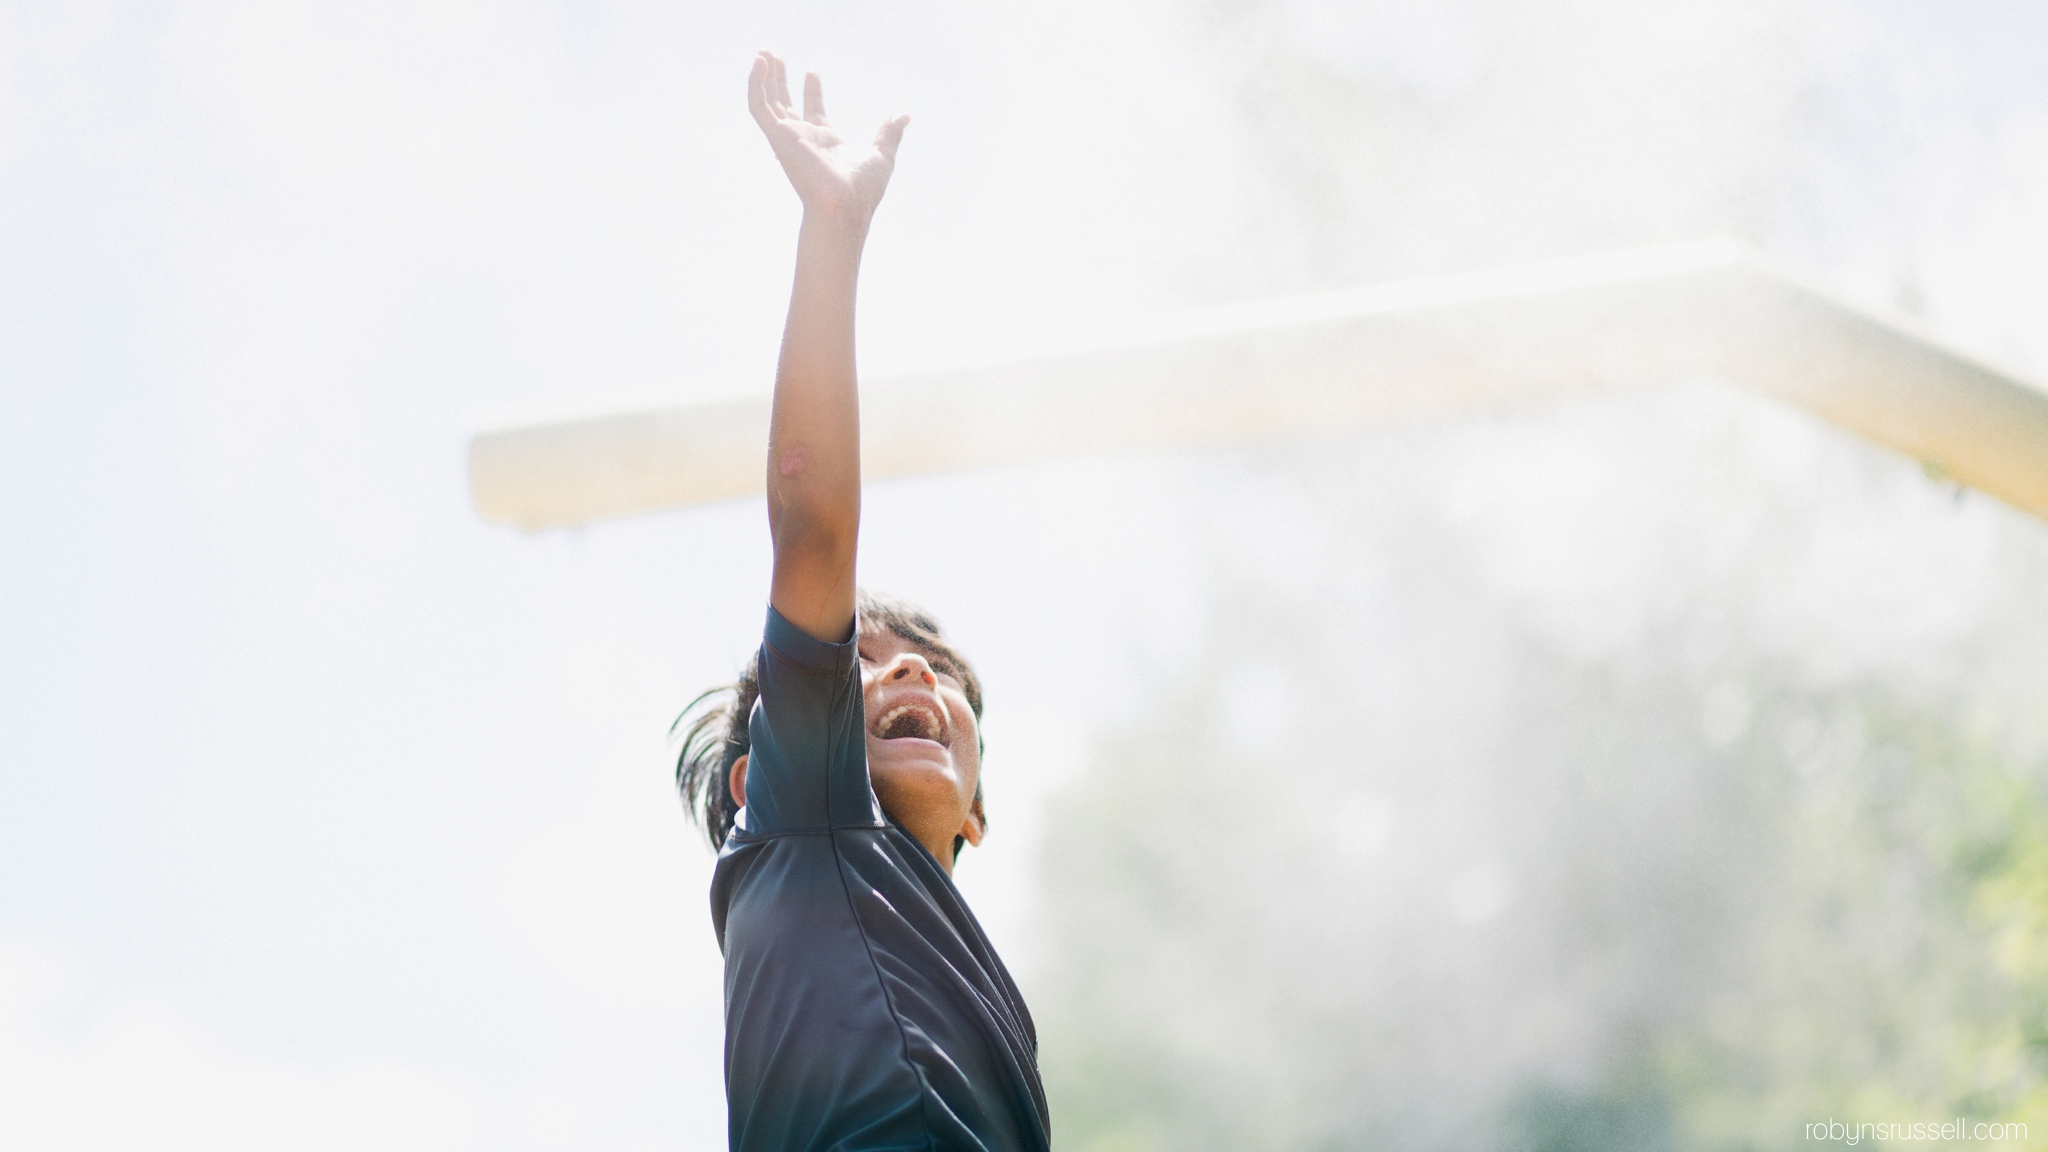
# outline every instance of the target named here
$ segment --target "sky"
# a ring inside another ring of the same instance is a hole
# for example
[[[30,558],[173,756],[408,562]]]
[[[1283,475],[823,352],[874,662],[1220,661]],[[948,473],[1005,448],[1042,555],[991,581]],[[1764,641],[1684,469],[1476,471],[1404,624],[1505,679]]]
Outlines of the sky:
[[[1536,5],[1082,4],[234,3],[0,3],[0,532],[0,700],[0,1108],[34,1148],[717,1148],[723,1141],[717,952],[705,913],[710,857],[673,796],[667,726],[691,695],[729,676],[757,639],[769,559],[760,511],[736,504],[531,537],[481,524],[467,501],[462,452],[471,429],[509,413],[761,390],[769,382],[798,210],[742,104],[747,62],[763,46],[824,75],[833,116],[857,127],[905,110],[914,118],[863,269],[862,364],[874,370],[1028,347],[1051,334],[1210,304],[1734,230],[1804,263],[1856,295],[1912,307],[1965,345],[2039,373],[2048,353],[2030,319],[2048,297],[2048,95],[2019,49],[2042,19],[2017,4],[1959,22],[1933,5],[1821,6],[1795,20],[1774,4],[1676,5],[1657,18],[1591,2],[1561,6],[1533,52],[1500,49]],[[1087,460],[875,487],[867,499],[862,581],[922,601],[952,625],[987,684],[991,841],[962,866],[961,885],[1028,987],[1036,802],[1080,768],[1090,732],[1146,702],[1130,671],[1175,660],[1210,591],[1199,582],[1215,461]],[[1546,536],[1526,580],[1583,575]],[[1532,434],[1501,445],[1546,476],[1557,444]]]
[[[836,109],[858,122],[913,107],[918,133],[891,210],[924,226],[877,226],[864,340],[871,363],[921,352],[914,335],[1131,308],[1114,259],[1086,286],[1026,257],[1028,282],[977,295],[955,280],[1031,247],[1029,235],[986,227],[1002,205],[957,203],[1013,150],[1042,150],[1051,123],[992,138],[976,121],[1000,75],[986,38],[1015,17],[980,12],[978,56],[948,48],[959,19],[937,4],[852,20],[825,7],[756,13],[668,5],[11,5],[0,24],[0,372],[7,380],[4,680],[10,715],[0,839],[0,1077],[11,1128],[41,1147],[719,1147],[723,1137],[717,952],[705,911],[710,856],[674,798],[666,726],[695,692],[729,678],[759,633],[768,553],[759,510],[735,506],[536,539],[484,526],[469,508],[462,465],[467,432],[507,408],[765,387],[784,305],[797,206],[743,109],[745,67],[765,44],[829,75]],[[974,644],[1016,611],[1019,588],[1079,590],[1108,576],[1109,555],[1075,563],[1092,539],[1168,559],[1093,494],[1170,483],[1156,471],[1103,461],[941,486],[899,486],[870,500],[865,577],[955,618],[991,689],[993,843],[1026,844],[1028,816],[1004,809],[1003,762],[1057,761],[1057,736],[1002,737],[1059,689],[1010,688],[1059,652],[1052,637]],[[1142,634],[1105,608],[1071,626],[1119,644]],[[1007,869],[962,877],[1021,903],[1022,849]],[[1013,573],[995,587],[953,562],[964,551]],[[1038,524],[985,512],[1038,491]],[[1017,922],[994,897],[980,906],[998,937]],[[965,243],[986,252],[961,270],[950,252]]]

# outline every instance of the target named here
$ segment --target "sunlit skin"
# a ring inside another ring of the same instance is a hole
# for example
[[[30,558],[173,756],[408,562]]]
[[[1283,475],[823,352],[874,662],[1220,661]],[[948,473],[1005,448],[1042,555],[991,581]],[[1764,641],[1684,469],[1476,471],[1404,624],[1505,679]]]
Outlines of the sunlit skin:
[[[977,722],[961,684],[951,675],[936,671],[916,645],[892,633],[864,634],[859,641],[869,776],[886,814],[924,846],[950,875],[955,836],[978,846],[985,830],[980,805],[974,799],[978,781],[980,748]],[[735,763],[729,782],[736,803],[744,803],[747,756]]]
[[[769,601],[791,624],[820,641],[843,642],[854,628],[855,569],[860,512],[859,422],[854,349],[854,310],[859,263],[870,222],[887,186],[908,118],[892,117],[867,144],[845,137],[827,121],[819,77],[806,74],[801,109],[791,99],[785,62],[765,51],[755,59],[748,81],[749,107],[803,205],[795,277],[776,378],[766,473],[769,520],[775,552]],[[979,772],[978,731],[960,684],[935,671],[911,643],[889,634],[860,636],[869,773],[883,810],[950,872],[956,835],[978,845],[984,824],[973,799]],[[729,782],[736,802],[744,803],[745,758],[739,759]]]

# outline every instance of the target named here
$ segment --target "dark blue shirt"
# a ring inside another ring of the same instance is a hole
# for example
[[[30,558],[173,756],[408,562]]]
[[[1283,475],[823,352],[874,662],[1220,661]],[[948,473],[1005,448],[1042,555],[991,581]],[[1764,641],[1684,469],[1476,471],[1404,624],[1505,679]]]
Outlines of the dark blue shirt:
[[[1035,1029],[1018,990],[953,883],[922,845],[883,814],[867,772],[864,711],[856,643],[828,644],[802,633],[771,608],[759,659],[760,697],[750,717],[746,803],[716,865],[711,910],[725,960],[725,1053],[730,1147],[737,1152],[843,1152],[916,1149],[922,1152],[1041,1152],[1049,1148],[1049,1118],[1037,1068]]]

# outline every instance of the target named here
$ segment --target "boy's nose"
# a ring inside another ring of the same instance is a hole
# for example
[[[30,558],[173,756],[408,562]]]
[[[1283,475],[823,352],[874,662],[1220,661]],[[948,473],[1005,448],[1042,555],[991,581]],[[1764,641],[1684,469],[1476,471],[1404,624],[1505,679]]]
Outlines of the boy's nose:
[[[928,663],[922,656],[912,653],[905,653],[897,658],[893,666],[886,675],[887,680],[898,681],[910,676],[915,675],[929,686],[936,686],[936,677]]]

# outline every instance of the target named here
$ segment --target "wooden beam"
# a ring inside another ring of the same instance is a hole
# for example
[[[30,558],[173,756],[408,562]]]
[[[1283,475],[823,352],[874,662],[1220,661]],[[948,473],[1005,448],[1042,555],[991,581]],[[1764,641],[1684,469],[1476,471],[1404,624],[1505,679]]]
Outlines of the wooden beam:
[[[863,468],[867,480],[937,473],[1087,454],[1181,451],[1337,437],[1402,422],[1458,418],[1711,379],[1780,398],[2038,516],[2048,518],[2048,392],[1947,346],[1909,320],[1853,305],[1750,252],[1724,244],[1641,251],[1209,310],[1115,340],[1009,363],[863,382]],[[607,413],[483,430],[471,442],[472,491],[483,518],[531,531],[760,494],[769,410],[766,396]]]

